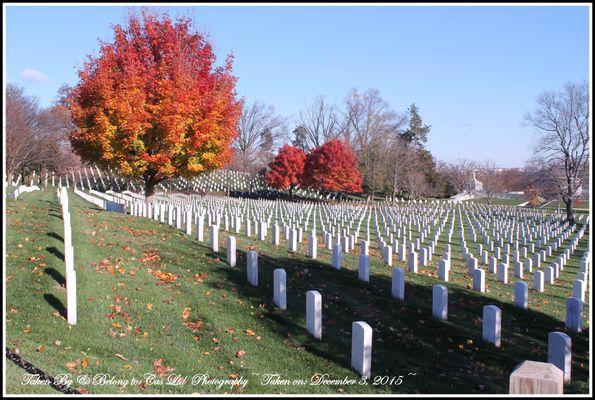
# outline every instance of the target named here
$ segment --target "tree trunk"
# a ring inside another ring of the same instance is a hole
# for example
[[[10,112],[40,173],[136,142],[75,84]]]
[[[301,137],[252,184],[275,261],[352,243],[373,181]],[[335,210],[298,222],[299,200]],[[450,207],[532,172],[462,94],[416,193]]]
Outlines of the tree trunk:
[[[145,181],[145,202],[151,205],[154,201],[155,193],[155,183],[150,179],[149,179]]]
[[[572,207],[572,198],[567,198],[569,199],[563,199],[564,202],[566,207],[567,221],[571,224],[569,225],[574,225],[575,221],[574,217],[574,213]]]

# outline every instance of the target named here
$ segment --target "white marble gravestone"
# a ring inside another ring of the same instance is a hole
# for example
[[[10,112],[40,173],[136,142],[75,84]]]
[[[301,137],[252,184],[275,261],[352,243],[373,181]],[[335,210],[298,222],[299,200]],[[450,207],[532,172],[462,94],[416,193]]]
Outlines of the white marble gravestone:
[[[359,373],[362,377],[370,378],[371,374],[372,337],[372,329],[366,322],[360,321],[356,321],[352,323],[351,363],[351,367]]]
[[[274,302],[277,307],[283,310],[287,309],[286,308],[286,273],[284,269],[274,269]]]
[[[548,336],[548,363],[552,363],[564,373],[564,382],[566,383],[571,380],[571,357],[572,353],[571,349],[572,343],[570,336],[562,332],[551,332]]]
[[[306,293],[306,322],[307,330],[313,337],[317,339],[321,339],[322,335],[322,299],[321,294],[317,291],[313,290]]]
[[[433,296],[432,305],[433,315],[438,318],[444,320],[448,320],[448,291],[446,287],[439,284],[433,285]]]
[[[501,347],[501,309],[494,305],[483,306],[483,327],[482,334],[483,340],[493,344],[497,347]]]

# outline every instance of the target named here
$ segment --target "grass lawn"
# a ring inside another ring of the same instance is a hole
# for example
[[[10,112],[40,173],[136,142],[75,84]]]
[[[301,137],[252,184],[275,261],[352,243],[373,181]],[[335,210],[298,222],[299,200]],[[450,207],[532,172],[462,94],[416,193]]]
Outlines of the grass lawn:
[[[525,200],[521,199],[503,199],[495,198],[490,200],[489,204],[494,205],[512,206],[516,206],[525,202]],[[480,199],[475,199],[469,200],[467,201],[472,202],[478,204],[488,204],[488,200],[485,198],[478,198]]]
[[[422,267],[418,275],[406,273],[405,302],[390,298],[391,268],[384,264],[375,244],[370,244],[371,276],[369,284],[357,281],[357,250],[343,257],[343,269],[337,271],[330,268],[330,251],[323,249],[319,234],[319,260],[306,259],[307,240],[301,244],[298,253],[290,253],[284,240],[278,248],[267,242],[238,235],[238,265],[232,268],[225,263],[225,242],[228,232],[220,231],[220,253],[213,253],[206,242],[200,243],[182,232],[159,222],[102,211],[69,192],[78,293],[78,324],[70,328],[64,319],[66,305],[61,210],[54,190],[23,194],[18,200],[7,200],[6,277],[6,340],[8,349],[17,349],[22,357],[50,375],[69,374],[74,378],[81,375],[110,374],[115,379],[144,381],[144,374],[193,376],[207,373],[211,378],[248,380],[246,387],[225,385],[160,384],[96,385],[75,382],[73,386],[94,393],[394,393],[507,393],[509,374],[523,360],[547,361],[547,333],[564,330],[565,304],[589,238],[587,233],[554,286],[547,286],[544,293],[529,292],[529,311],[513,307],[513,270],[508,285],[499,283],[494,275],[486,273],[487,294],[470,291],[471,281],[460,253],[457,217],[453,237],[450,283],[439,282],[436,271],[438,256],[434,256],[431,267]],[[278,373],[283,380],[309,380],[313,374],[329,374],[328,379],[360,379],[350,368],[351,322],[365,320],[373,329],[372,379],[365,385],[313,385],[307,384],[263,385],[263,373]],[[572,381],[564,387],[565,393],[589,393],[589,328],[588,323],[581,334],[566,332],[572,337]],[[323,340],[314,340],[305,330],[305,291],[319,290],[323,303]],[[482,306],[496,304],[502,309],[502,346],[499,350],[482,341]],[[448,322],[432,319],[432,284],[444,283],[449,289]],[[281,311],[272,306],[274,268],[284,268],[287,273],[287,310]],[[246,282],[245,250],[259,250],[259,287],[252,287]],[[21,372],[9,364],[7,393],[34,393],[51,389],[20,385]],[[375,377],[403,375],[402,384],[373,385]],[[443,234],[435,254],[442,254],[445,243]],[[476,251],[476,246],[467,238],[469,250]],[[590,313],[586,303],[583,315]],[[524,278],[531,283],[531,273]]]
[[[560,201],[555,201],[549,202],[546,206],[541,208],[553,212],[559,210],[564,213],[566,212],[565,206],[564,202]],[[575,213],[588,213],[589,207],[589,201],[581,201],[574,204],[573,207],[575,209]]]

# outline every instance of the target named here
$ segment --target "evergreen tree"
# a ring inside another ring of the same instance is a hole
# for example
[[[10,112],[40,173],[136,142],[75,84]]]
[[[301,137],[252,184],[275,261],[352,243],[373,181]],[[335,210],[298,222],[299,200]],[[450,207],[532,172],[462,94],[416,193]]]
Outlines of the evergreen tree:
[[[292,141],[292,145],[303,150],[303,151],[307,151],[307,129],[302,125],[298,125],[293,131],[294,136],[294,140]]]
[[[409,119],[409,128],[402,133],[402,137],[406,142],[415,144],[419,146],[423,146],[427,140],[427,136],[431,128],[429,125],[424,125],[418,111],[418,109],[414,102],[408,109]]]

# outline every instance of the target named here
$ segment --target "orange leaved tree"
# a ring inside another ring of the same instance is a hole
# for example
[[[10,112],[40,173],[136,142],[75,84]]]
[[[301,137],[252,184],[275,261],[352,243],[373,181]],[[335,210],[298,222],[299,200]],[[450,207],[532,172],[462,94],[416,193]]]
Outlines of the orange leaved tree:
[[[202,172],[220,168],[230,160],[232,152],[230,144],[237,135],[237,123],[241,110],[241,102],[236,99],[236,79],[232,74],[232,57],[228,56],[223,66],[215,66],[216,58],[211,44],[203,34],[192,31],[191,21],[185,17],[173,20],[166,15],[159,16],[145,12],[140,16],[130,16],[124,26],[115,25],[113,42],[101,42],[99,56],[91,56],[79,72],[79,82],[67,98],[76,127],[69,137],[75,152],[84,160],[114,169],[123,175],[144,182],[147,201],[152,201],[156,185],[169,178],[179,176],[189,178]]]

